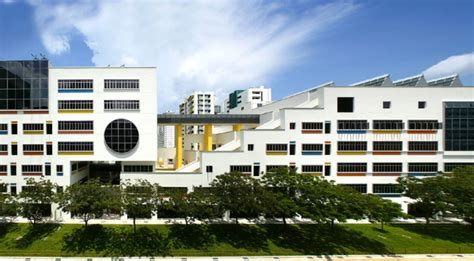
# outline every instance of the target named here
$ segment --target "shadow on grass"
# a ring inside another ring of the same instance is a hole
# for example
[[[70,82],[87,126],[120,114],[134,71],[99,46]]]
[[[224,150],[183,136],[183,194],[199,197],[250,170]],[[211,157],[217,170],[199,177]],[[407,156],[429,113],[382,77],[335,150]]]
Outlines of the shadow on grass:
[[[216,236],[209,232],[209,225],[174,225],[169,227],[168,239],[172,242],[174,249],[187,249],[206,250],[213,245],[216,244]]]
[[[392,224],[393,227],[397,227],[423,236],[432,239],[440,239],[457,243],[474,243],[474,230],[470,225],[454,224],[431,224],[426,227],[424,224]]]
[[[89,226],[74,229],[71,233],[64,236],[63,251],[72,253],[81,254],[88,252],[93,252],[99,255],[110,256],[160,256],[165,256],[170,254],[169,240],[162,235],[159,231],[143,227],[139,228],[136,233],[129,229],[125,228],[117,229],[104,227],[101,225],[89,225]]]
[[[18,228],[17,224],[13,223],[5,222],[0,222],[0,238],[3,238],[9,233],[13,230]]]
[[[327,225],[300,225],[296,226],[268,225],[262,225],[267,232],[268,237],[275,245],[305,254],[318,255],[341,254],[363,253],[384,254],[390,254],[390,251],[386,249],[385,245],[375,240],[370,239],[366,237],[361,233],[356,231],[350,230],[344,227],[336,225],[333,230]]]
[[[28,229],[26,234],[16,241],[16,248],[23,249],[27,248],[28,247],[35,241],[40,240],[46,237],[55,231],[55,230],[61,225],[52,223],[47,223],[49,224],[33,224],[29,225]]]
[[[251,225],[225,224],[223,225],[213,225],[208,227],[209,233],[215,236],[216,241],[222,243],[226,243],[237,249],[245,249],[249,251],[255,252],[262,251],[268,252],[268,236],[266,233],[266,231],[259,226]]]

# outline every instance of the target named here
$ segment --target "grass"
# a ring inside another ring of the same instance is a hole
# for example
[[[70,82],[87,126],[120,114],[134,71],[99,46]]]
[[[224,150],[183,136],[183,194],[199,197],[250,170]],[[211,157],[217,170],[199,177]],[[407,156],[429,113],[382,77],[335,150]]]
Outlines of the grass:
[[[427,230],[421,225],[406,224],[386,226],[384,231],[380,230],[378,225],[355,224],[337,225],[333,232],[328,225],[139,225],[135,235],[131,226],[125,225],[90,225],[86,227],[79,225],[70,225],[42,224],[34,226],[27,224],[7,224],[0,227],[0,255],[17,256],[222,256],[239,255],[243,256],[258,255],[309,255],[332,254],[382,254],[427,253],[474,253],[474,230],[465,225],[431,225]]]

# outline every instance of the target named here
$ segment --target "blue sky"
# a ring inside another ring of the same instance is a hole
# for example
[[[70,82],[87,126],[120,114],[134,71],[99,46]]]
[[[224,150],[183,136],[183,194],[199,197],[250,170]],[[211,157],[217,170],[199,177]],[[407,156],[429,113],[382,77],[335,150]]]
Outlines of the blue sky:
[[[0,0],[0,59],[30,59],[32,54],[45,54],[55,66],[121,65],[158,67],[158,98],[159,110],[176,109],[179,101],[193,90],[213,90],[221,100],[231,90],[262,85],[272,87],[274,100],[334,79],[337,85],[346,85],[386,73],[395,80],[424,72],[428,79],[459,72],[464,85],[474,85],[474,0],[331,1],[304,0],[296,1],[144,1],[82,1],[76,2]]]

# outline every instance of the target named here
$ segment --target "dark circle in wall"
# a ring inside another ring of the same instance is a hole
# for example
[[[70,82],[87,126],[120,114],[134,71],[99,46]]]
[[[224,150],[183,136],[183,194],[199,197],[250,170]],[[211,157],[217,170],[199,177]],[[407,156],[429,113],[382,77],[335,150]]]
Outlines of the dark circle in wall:
[[[117,119],[108,124],[105,130],[104,136],[107,146],[112,150],[118,153],[125,153],[129,152],[135,148],[138,142],[139,138],[139,134],[138,130],[134,124],[130,121],[125,119]]]

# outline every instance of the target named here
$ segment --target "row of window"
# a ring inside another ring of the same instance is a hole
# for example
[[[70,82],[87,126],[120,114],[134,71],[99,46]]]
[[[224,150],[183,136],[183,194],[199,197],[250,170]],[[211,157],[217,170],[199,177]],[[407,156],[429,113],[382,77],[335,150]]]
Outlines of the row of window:
[[[59,101],[58,102],[58,109],[61,110],[93,110],[93,101],[91,100],[61,100]]]
[[[408,163],[408,172],[438,172],[438,163]],[[367,163],[337,163],[337,171],[340,172],[367,172]],[[402,163],[373,163],[373,172],[402,172]]]
[[[128,89],[129,90],[138,90],[139,88],[139,80],[137,79],[131,79],[123,80],[125,79],[120,80],[106,79],[104,82],[104,88],[107,90],[124,90]]]
[[[23,151],[28,152],[43,152],[44,148],[44,145],[42,144],[24,144],[23,147]]]
[[[104,109],[107,110],[140,110],[140,104],[139,100],[105,100],[104,103]]]
[[[93,142],[58,142],[58,151],[65,152],[84,151],[93,151],[94,149]]]
[[[140,104],[139,100],[104,100],[104,110],[140,110]],[[93,110],[93,100],[59,100],[58,103],[58,110]]]
[[[59,79],[58,82],[58,90],[93,90],[93,79]],[[111,79],[105,79],[104,82],[104,90],[139,90],[139,79],[123,79],[119,80]]]
[[[43,168],[44,170],[44,175],[49,176],[51,175],[51,166],[48,162],[44,165],[45,166],[36,164],[37,165],[22,165],[21,168],[22,174],[31,175],[31,174],[36,175],[43,175]],[[11,165],[10,166],[10,176],[16,176],[17,174],[17,165],[13,164]],[[63,165],[56,165],[56,173],[59,177],[63,175]],[[0,165],[0,173],[7,173],[7,165]]]
[[[61,90],[92,90],[93,88],[93,80],[91,79],[83,79],[77,80],[72,79],[68,80],[58,80],[58,89]]]
[[[373,184],[372,186],[374,195],[375,194],[398,194],[400,193],[400,189],[398,185],[399,184]],[[367,193],[367,184],[338,184],[341,186],[349,187],[360,193]]]
[[[93,121],[59,121],[58,124],[58,129],[59,131],[68,130],[93,130]]]
[[[126,172],[137,172],[146,173],[153,172],[153,166],[151,165],[124,165],[123,167],[123,171]]]
[[[26,131],[42,131],[44,127],[44,124],[40,123],[24,123],[23,126],[23,130]]]

